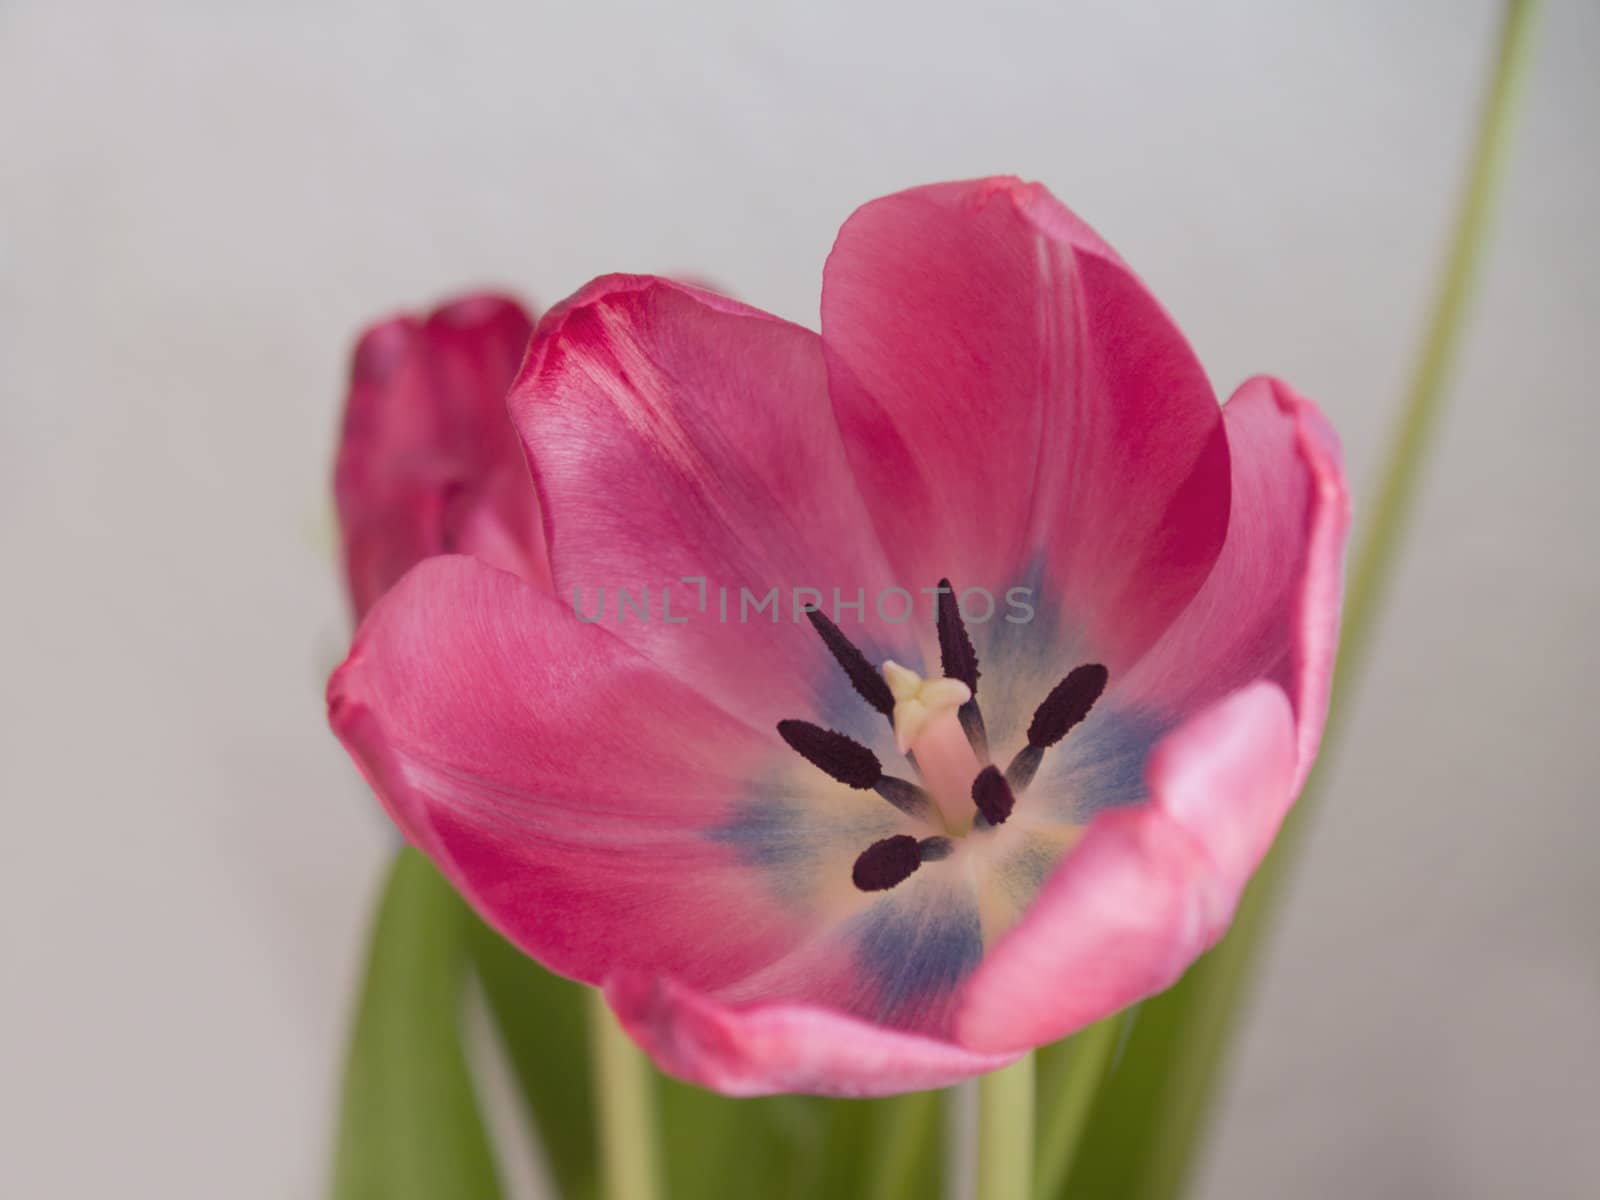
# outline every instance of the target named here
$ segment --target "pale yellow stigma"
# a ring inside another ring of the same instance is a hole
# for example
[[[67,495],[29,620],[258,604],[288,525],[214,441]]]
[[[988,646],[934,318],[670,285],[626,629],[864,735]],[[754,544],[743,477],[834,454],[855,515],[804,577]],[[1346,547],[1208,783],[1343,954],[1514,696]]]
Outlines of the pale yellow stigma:
[[[881,669],[896,703],[893,710],[893,723],[898,751],[903,754],[909,752],[930,722],[943,713],[958,708],[972,698],[972,691],[964,682],[946,677],[927,679],[891,660],[886,660]]]

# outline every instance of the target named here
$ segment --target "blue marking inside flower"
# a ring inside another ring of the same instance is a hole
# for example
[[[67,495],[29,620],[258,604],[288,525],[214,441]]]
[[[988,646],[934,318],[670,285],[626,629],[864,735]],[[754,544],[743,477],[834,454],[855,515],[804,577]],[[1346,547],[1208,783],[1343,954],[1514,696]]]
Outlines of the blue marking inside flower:
[[[821,881],[819,873],[830,867],[847,873],[854,855],[871,842],[897,832],[905,818],[875,794],[861,791],[859,813],[845,816],[835,807],[819,813],[814,794],[791,794],[777,786],[754,789],[752,797],[736,806],[727,822],[706,831],[710,840],[734,847],[743,861],[765,873],[767,885],[783,900],[798,905],[806,903]]]
[[[1171,718],[1153,712],[1099,707],[1058,746],[1047,755],[1039,773],[1029,789],[1026,798],[1052,804],[1054,815],[1077,824],[1085,824],[1098,812],[1139,803],[1146,799],[1145,771],[1150,752],[1175,723]]]
[[[978,910],[970,895],[950,891],[940,904],[919,904],[909,901],[881,901],[852,923],[850,931],[856,941],[859,965],[872,982],[879,1019],[892,1024],[921,1024],[927,1019],[928,1011],[938,1007],[979,964],[985,952]]]
[[[742,858],[754,866],[776,870],[793,867],[809,856],[811,849],[804,835],[800,813],[792,803],[777,796],[763,796],[739,805],[729,823],[708,830],[711,840],[737,847]]]

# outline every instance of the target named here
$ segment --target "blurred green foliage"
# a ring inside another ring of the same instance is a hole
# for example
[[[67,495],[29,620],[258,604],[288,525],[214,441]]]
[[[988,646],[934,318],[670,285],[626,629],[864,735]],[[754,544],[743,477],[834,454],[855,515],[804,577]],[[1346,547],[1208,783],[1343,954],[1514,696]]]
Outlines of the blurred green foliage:
[[[381,895],[347,1054],[334,1155],[331,1195],[337,1200],[437,1200],[444,1197],[496,1200],[501,1193],[491,1149],[480,1115],[461,1039],[462,996],[469,969],[464,936],[472,914],[422,854],[408,848],[398,854]]]

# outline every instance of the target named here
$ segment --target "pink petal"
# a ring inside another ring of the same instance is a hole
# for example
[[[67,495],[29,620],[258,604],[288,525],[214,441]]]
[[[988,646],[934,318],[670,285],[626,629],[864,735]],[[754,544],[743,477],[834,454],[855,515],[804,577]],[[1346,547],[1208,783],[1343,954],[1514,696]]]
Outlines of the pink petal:
[[[421,557],[457,549],[475,553],[536,579],[544,572],[541,529],[531,484],[504,406],[505,391],[522,357],[532,324],[515,300],[481,294],[441,307],[425,320],[400,316],[369,329],[357,345],[335,473],[335,494],[342,527],[348,585],[358,616]]]
[[[892,565],[903,579],[951,578],[958,588],[1041,584],[1048,618],[1063,621],[1069,638],[1117,671],[1151,643],[1199,588],[1222,543],[1228,512],[1227,451],[1214,396],[1189,346],[1150,293],[1105,244],[1041,187],[1003,178],[922,187],[869,203],[847,220],[826,266],[821,324],[834,406],[859,483]]]
[[[510,410],[526,444],[544,507],[553,577],[558,595],[588,615],[602,610],[604,626],[729,710],[766,729],[784,717],[875,717],[847,687],[797,606],[797,589],[814,588],[828,610],[836,587],[847,601],[865,592],[864,625],[848,611],[841,623],[852,638],[872,644],[874,662],[902,643],[871,611],[887,572],[843,453],[828,400],[818,336],[728,299],[664,279],[615,275],[598,280],[544,318],[511,396]],[[743,588],[757,601],[777,589],[776,614],[741,608]],[[619,612],[618,589],[626,588],[637,612],[645,594],[647,617]]]
[[[1226,541],[1216,566],[1195,600],[1118,689],[1118,702],[1140,702],[1172,712],[1192,712],[1252,680],[1264,677],[1280,684],[1295,711],[1299,750],[1295,785],[1297,790],[1314,758],[1325,718],[1338,635],[1343,559],[1349,524],[1349,499],[1337,437],[1314,404],[1279,381],[1260,376],[1240,386],[1223,410],[1231,451],[1233,504]]]
[[[889,1029],[845,1014],[800,1004],[768,1004],[741,1008],[724,1005],[668,979],[621,972],[606,981],[606,997],[627,1030],[666,1072],[727,1095],[740,1097],[795,1092],[854,1097],[879,1096],[941,1087],[1006,1064],[1015,1054],[980,1054],[938,1039]]]
[[[397,823],[487,919],[527,952],[564,974],[597,983],[617,967],[672,974],[697,987],[715,986],[741,978],[783,954],[811,929],[811,913],[775,901],[735,845],[711,835],[752,795],[771,757],[770,742],[653,666],[603,628],[578,622],[558,598],[468,557],[441,556],[420,563],[374,606],[358,631],[352,651],[329,685],[330,722]]]
[[[1054,1040],[1170,985],[1226,928],[1243,887],[1273,838],[1296,792],[1295,728],[1288,700],[1275,684],[1260,681],[1230,695],[1193,718],[1158,745],[1147,766],[1148,802],[1100,814],[1055,871],[1034,905],[990,953],[967,987],[957,1025],[959,1042],[979,1052],[1013,1052]]]

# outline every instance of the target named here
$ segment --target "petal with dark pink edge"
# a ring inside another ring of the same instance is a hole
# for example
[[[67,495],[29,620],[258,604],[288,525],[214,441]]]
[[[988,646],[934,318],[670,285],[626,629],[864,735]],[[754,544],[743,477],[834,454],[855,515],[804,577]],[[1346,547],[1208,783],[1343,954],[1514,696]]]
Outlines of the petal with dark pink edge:
[[[426,447],[437,441],[437,425],[421,323],[412,317],[399,317],[367,330],[355,351],[335,470],[334,491],[341,528],[347,587],[358,617],[411,566],[436,550],[441,540],[440,503],[434,487],[414,481]]]
[[[1232,461],[1232,510],[1226,543],[1213,571],[1196,598],[1114,693],[1113,702],[1179,715],[1193,712],[1253,679],[1272,679],[1286,692],[1295,713],[1298,747],[1297,790],[1315,757],[1326,714],[1338,635],[1343,561],[1349,524],[1349,500],[1338,439],[1315,405],[1278,380],[1258,376],[1242,385],[1223,408]]]
[[[921,187],[869,203],[846,221],[825,267],[821,329],[833,402],[861,490],[894,568],[904,578],[950,578],[959,587],[1035,586],[1072,644],[1118,670],[1152,642],[1199,588],[1223,541],[1228,511],[1227,449],[1214,396],[1190,347],[1154,298],[1102,241],[1039,186],[1002,178]]]
[[[777,899],[738,850],[712,834],[754,794],[776,738],[760,735],[665,674],[603,628],[581,623],[554,595],[467,557],[440,556],[420,563],[373,607],[329,687],[330,723],[409,840],[428,853],[480,913],[520,947],[561,973],[596,983],[618,968],[672,973],[693,986],[714,987],[739,979],[786,953],[811,930],[810,912]]]
[[[1101,813],[1055,870],[1033,906],[990,952],[967,986],[957,1024],[958,1041],[978,1052],[1010,1053],[1054,1040],[1170,985],[1227,927],[1245,882],[1270,844],[1294,796],[1296,761],[1295,727],[1288,700],[1276,684],[1261,681],[1228,696],[1182,725],[1159,744],[1148,762],[1146,803]]]
[[[663,1069],[676,1076],[727,1095],[743,1097],[792,1092],[864,1098],[936,1088],[1006,1065],[1016,1054],[980,1054],[942,1040],[886,1028],[848,1015],[811,1005],[778,1003],[733,1008],[666,978],[620,972],[606,981],[606,997],[627,1030]]]
[[[445,508],[444,551],[468,553],[548,588],[550,582],[540,513],[522,446],[507,412],[506,393],[523,360],[533,328],[529,315],[516,302],[494,295],[478,295],[443,306],[431,315],[426,326],[432,340],[436,376],[447,405],[472,419],[456,427],[463,469]]]
[[[808,331],[717,295],[654,277],[615,276],[598,279],[543,319],[509,405],[527,447],[542,501],[555,588],[565,601],[600,616],[608,629],[725,707],[766,728],[784,717],[818,719],[854,733],[867,715],[886,733],[888,724],[850,693],[844,677],[794,603],[797,588],[815,588],[829,609],[835,587],[848,599],[864,590],[866,625],[847,612],[840,625],[877,663],[904,643],[875,621],[873,597],[886,580],[885,566],[843,453],[828,401],[819,340]],[[742,608],[742,588],[758,600],[777,588],[778,612]],[[627,588],[631,608],[622,611],[618,591]]]
[[[478,553],[535,579],[544,574],[541,530],[534,495],[503,401],[527,342],[532,322],[519,304],[502,296],[477,295],[443,306],[425,320],[401,316],[371,328],[357,343],[335,471],[335,496],[342,530],[348,587],[358,616],[421,557],[457,549]]]

